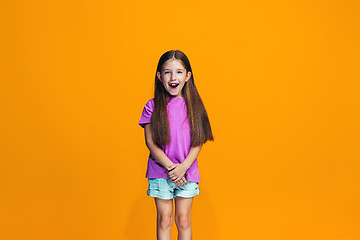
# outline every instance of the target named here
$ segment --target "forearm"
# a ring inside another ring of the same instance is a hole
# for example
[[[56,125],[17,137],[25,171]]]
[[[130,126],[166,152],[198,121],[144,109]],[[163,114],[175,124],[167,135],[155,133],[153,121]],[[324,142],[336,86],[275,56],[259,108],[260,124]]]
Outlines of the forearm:
[[[163,166],[167,169],[171,166],[174,165],[172,161],[167,157],[161,148],[160,148],[156,145],[152,143],[146,143],[147,146],[150,151],[151,155]]]
[[[191,147],[188,155],[184,161],[182,163],[186,168],[186,169],[190,168],[190,167],[193,163],[199,154],[202,147],[202,145],[194,147]]]
[[[166,156],[162,149],[155,144],[152,139],[151,127],[150,124],[146,124],[144,128],[145,134],[145,139],[146,145],[150,151],[151,155],[163,166],[167,169],[171,166],[174,165],[170,159]]]

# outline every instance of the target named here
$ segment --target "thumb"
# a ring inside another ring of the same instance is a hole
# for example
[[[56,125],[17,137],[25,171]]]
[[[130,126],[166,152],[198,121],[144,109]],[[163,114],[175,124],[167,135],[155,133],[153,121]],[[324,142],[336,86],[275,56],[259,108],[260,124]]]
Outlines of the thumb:
[[[173,170],[176,166],[177,165],[173,165],[169,167],[168,170],[169,171]]]

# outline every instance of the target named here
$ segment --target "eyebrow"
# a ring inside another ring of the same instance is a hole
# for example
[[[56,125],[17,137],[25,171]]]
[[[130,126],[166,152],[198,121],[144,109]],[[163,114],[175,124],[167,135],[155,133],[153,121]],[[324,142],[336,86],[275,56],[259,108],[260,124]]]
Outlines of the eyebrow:
[[[167,70],[172,70],[170,69],[163,69],[164,71]],[[184,69],[175,69],[178,70],[186,70]]]

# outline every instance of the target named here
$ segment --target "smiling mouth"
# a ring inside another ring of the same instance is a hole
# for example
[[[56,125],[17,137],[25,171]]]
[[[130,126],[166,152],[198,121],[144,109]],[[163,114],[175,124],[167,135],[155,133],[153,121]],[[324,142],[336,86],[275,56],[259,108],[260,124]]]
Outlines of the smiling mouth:
[[[179,84],[180,83],[170,83],[169,85],[171,89],[176,89]]]

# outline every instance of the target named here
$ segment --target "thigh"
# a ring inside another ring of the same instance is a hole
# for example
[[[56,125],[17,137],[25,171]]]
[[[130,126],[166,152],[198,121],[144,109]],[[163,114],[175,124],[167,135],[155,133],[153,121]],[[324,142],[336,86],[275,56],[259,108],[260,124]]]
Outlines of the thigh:
[[[186,216],[190,215],[191,210],[193,201],[193,197],[189,198],[185,198],[181,197],[177,196],[179,197],[175,197],[175,215],[179,216],[182,215],[182,216],[186,215]]]
[[[172,216],[173,212],[173,200],[171,199],[162,199],[154,197],[158,215],[162,215],[162,216],[166,215],[168,216]]]

